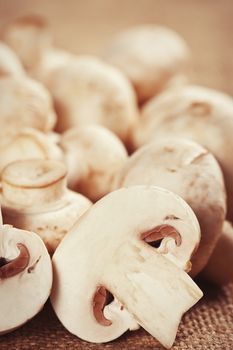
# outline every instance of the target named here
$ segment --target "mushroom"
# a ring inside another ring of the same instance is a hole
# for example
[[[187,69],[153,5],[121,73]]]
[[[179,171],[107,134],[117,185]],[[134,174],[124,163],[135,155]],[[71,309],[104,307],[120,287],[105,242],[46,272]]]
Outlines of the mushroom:
[[[212,254],[205,268],[202,272],[201,276],[207,280],[213,283],[218,284],[225,284],[233,281],[233,228],[230,222],[226,221],[224,223],[223,230],[222,234],[218,241]]]
[[[48,77],[48,81],[47,86],[53,96],[58,117],[57,131],[62,132],[74,126],[78,126],[93,124],[100,124],[108,128],[119,136],[123,142],[127,143],[129,135],[132,131],[137,120],[138,114],[134,92],[130,84],[120,71],[102,62],[97,58],[89,56],[80,56],[69,60],[69,64],[58,65],[56,69],[53,69]]]
[[[68,170],[68,187],[85,195],[93,201],[98,200],[112,190],[115,174],[121,169],[127,158],[127,153],[125,147],[118,137],[109,130],[99,125],[90,125],[77,128],[73,128],[64,133],[61,137],[60,145],[64,152]]]
[[[183,269],[189,269],[189,260],[193,251],[198,245],[200,234],[198,222],[190,207],[178,196],[164,189],[151,186],[136,186],[126,189],[122,189],[112,192],[93,205],[77,223],[61,243],[53,256],[54,278],[51,296],[52,305],[58,317],[62,323],[69,331],[82,339],[96,343],[105,342],[115,339],[129,329],[136,329],[138,323],[166,347],[172,347],[182,314],[198,301],[202,297],[202,292]],[[110,292],[113,296],[113,301],[109,303],[108,298]],[[159,249],[155,246],[162,240]],[[172,216],[179,219],[175,220],[168,219]]]
[[[23,76],[25,73],[23,68],[19,60],[14,52],[7,45],[0,41],[0,77],[7,75],[14,76]]]
[[[166,188],[182,197],[190,206],[193,210],[199,222],[201,230],[201,239],[199,247],[191,259],[192,265],[191,276],[197,275],[205,266],[221,234],[226,212],[226,200],[224,183],[221,170],[213,155],[201,146],[189,140],[172,138],[168,138],[160,141],[156,141],[141,148],[132,155],[118,174],[115,187],[125,187],[137,185],[154,185]]]
[[[47,21],[43,17],[36,15],[27,15],[15,19],[6,25],[3,30],[2,37],[5,42],[13,49],[20,59],[25,68],[29,69],[35,65],[40,59],[44,52],[52,46],[52,38],[49,30]]]
[[[50,258],[46,248],[42,240],[35,233],[17,229],[9,225],[0,226],[0,282],[1,286],[0,291],[0,335],[12,331],[28,321],[40,311],[50,294],[52,283],[52,267]]]
[[[1,119],[0,121],[1,133],[5,134],[9,130],[18,130],[24,127],[31,127],[44,132],[48,132],[53,129],[56,121],[56,116],[53,107],[52,100],[47,90],[39,83],[26,77],[4,77],[0,79],[0,101]]]
[[[37,158],[40,159],[44,159],[63,160],[63,153],[59,146],[57,145],[53,135],[43,133],[38,130],[30,128],[24,128],[20,130],[11,130],[9,134],[4,134],[0,141],[0,173],[6,165],[16,160],[21,160]]]
[[[2,173],[2,188],[1,201],[3,218],[3,222],[37,233],[44,241],[50,254],[52,254],[61,240],[83,213],[90,207],[91,203],[87,198],[77,193],[68,190],[66,186],[66,170],[65,165],[57,161],[47,160],[37,160],[14,161],[5,167]]]
[[[169,82],[176,75],[185,70],[189,56],[189,50],[184,40],[175,32],[168,28],[155,25],[144,25],[135,27],[122,32],[115,37],[104,50],[103,57],[107,62],[116,66],[127,76],[132,83],[136,91],[139,103],[141,104],[160,92]]]
[[[233,151],[233,99],[229,96],[223,93],[207,88],[196,86],[185,86],[174,89],[172,88],[163,93],[158,97],[150,101],[144,106],[139,124],[134,133],[134,148],[140,147],[143,144],[159,138],[173,136],[189,138],[201,144],[211,152],[217,159],[222,169],[226,186],[227,198],[227,215],[230,220],[233,220],[233,166],[231,150]]]

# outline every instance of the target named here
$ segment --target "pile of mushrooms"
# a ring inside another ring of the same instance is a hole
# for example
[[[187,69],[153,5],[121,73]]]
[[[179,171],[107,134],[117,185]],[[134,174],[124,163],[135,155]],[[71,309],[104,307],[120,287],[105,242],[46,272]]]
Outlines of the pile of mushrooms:
[[[1,301],[0,334],[13,330],[34,316],[43,306],[51,292],[51,302],[55,312],[66,329],[83,340],[98,343],[114,340],[128,330],[136,330],[141,326],[167,348],[173,345],[182,315],[202,297],[202,292],[193,280],[197,276],[218,284],[233,282],[233,227],[233,167],[231,157],[233,146],[233,99],[223,93],[199,86],[187,85],[190,53],[186,43],[177,33],[165,27],[148,25],[132,28],[119,34],[97,56],[77,55],[55,47],[47,21],[39,16],[26,16],[9,22],[1,31],[0,54],[0,175],[1,186],[0,201],[4,225],[0,222],[0,289]],[[18,302],[13,315],[11,306],[17,293]]]

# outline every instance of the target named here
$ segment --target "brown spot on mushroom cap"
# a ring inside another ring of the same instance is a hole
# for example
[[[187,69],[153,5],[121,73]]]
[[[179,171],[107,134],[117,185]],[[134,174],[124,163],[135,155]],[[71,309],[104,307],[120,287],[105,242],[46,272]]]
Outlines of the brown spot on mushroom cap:
[[[21,243],[18,243],[17,246],[19,250],[19,254],[16,258],[11,261],[5,261],[5,262],[0,268],[0,279],[4,279],[8,278],[13,277],[19,274],[23,271],[25,270],[29,263],[30,257],[29,251],[25,245]]]

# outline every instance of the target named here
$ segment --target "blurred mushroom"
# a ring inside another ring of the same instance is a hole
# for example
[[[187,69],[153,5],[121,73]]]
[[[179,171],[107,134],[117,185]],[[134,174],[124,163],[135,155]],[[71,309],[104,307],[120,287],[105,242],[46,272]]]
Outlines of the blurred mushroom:
[[[85,195],[93,201],[96,201],[112,190],[115,174],[121,169],[127,158],[127,152],[122,142],[110,130],[98,125],[91,125],[78,128],[73,128],[64,133],[61,137],[60,145],[63,149],[68,171],[68,187]]]
[[[50,253],[52,254],[61,240],[85,211],[90,207],[91,203],[87,198],[77,193],[68,190],[66,186],[66,167],[61,163],[56,161],[46,160],[27,160],[23,161],[16,161],[8,165],[2,172],[2,189],[1,200],[3,219],[3,223],[8,223],[20,228],[35,232],[43,239]]]
[[[25,73],[23,68],[19,60],[14,52],[6,45],[2,42],[0,40],[0,78],[3,76],[9,76],[7,75],[14,76],[23,76]]]
[[[135,329],[138,323],[167,348],[172,346],[182,314],[197,302],[202,296],[202,292],[183,269],[189,269],[189,260],[193,251],[198,244],[200,236],[199,226],[196,218],[191,209],[181,198],[166,190],[151,186],[137,186],[119,190],[109,194],[93,205],[61,243],[53,256],[54,276],[54,281],[51,299],[53,307],[59,319],[69,331],[82,339],[97,343],[110,341],[118,337],[129,329]],[[180,220],[167,221],[166,216],[175,216]],[[110,292],[115,299],[109,303],[107,297]],[[159,248],[151,247],[152,243],[157,243],[162,240]]]
[[[165,87],[174,76],[185,70],[189,57],[189,50],[184,40],[175,32],[168,28],[155,25],[143,25],[128,29],[117,35],[107,46],[104,51],[103,56],[105,60],[119,68],[129,79],[132,83],[136,91],[138,98],[140,104],[157,94]]]
[[[1,285],[0,292],[0,335],[12,331],[25,323],[37,314],[44,305],[50,294],[52,283],[52,269],[50,257],[42,240],[34,233],[16,229],[9,225],[0,226],[0,281]]]

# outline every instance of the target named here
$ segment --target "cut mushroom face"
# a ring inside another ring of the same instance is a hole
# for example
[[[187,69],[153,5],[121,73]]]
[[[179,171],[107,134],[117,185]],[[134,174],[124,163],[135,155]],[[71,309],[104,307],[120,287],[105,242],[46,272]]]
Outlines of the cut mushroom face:
[[[121,169],[127,158],[127,153],[125,148],[120,139],[108,129],[97,125],[83,127],[70,129],[62,135],[60,144],[65,154],[65,158],[68,169],[68,185],[71,189],[82,193],[93,201],[96,201],[108,193],[112,190],[115,174]]]
[[[225,221],[222,234],[219,239],[213,252],[204,270],[203,271],[201,276],[205,279],[211,282],[219,285],[228,283],[233,282],[233,228],[231,223]]]
[[[106,61],[118,67],[131,81],[136,91],[140,103],[144,102],[158,93],[165,87],[174,76],[185,70],[189,56],[189,51],[185,42],[177,33],[167,28],[154,25],[145,25],[129,29],[117,35],[109,45],[105,49],[103,56]]]
[[[130,157],[118,175],[116,183],[116,187],[125,187],[137,185],[156,185],[167,189],[179,195],[190,205],[197,217],[201,228],[201,241],[198,249],[192,258],[192,269],[190,273],[193,276],[197,275],[203,268],[206,264],[222,232],[222,228],[226,213],[226,198],[223,177],[219,165],[213,156],[205,149],[194,142],[184,139],[168,138],[146,145],[141,148]],[[168,222],[172,222],[177,219],[173,217],[167,217]]]
[[[11,130],[13,134],[4,134],[0,142],[0,173],[6,165],[16,160],[35,159],[44,159],[63,160],[63,154],[61,150],[54,140],[47,134],[42,133],[38,130],[29,128],[25,128],[21,130]]]
[[[11,331],[25,323],[37,314],[41,309],[49,296],[52,284],[52,268],[50,258],[46,248],[42,240],[34,233],[21,230],[5,225],[0,227],[0,282],[1,286],[0,291],[0,306],[1,310],[0,321],[0,335]]]
[[[134,138],[134,146],[136,148],[147,142],[157,139],[171,136],[184,137],[189,138],[201,144],[209,150],[217,159],[223,171],[227,194],[227,200],[228,218],[233,219],[233,166],[231,152],[233,149],[233,140],[232,136],[233,132],[233,99],[225,94],[206,88],[195,86],[186,86],[168,90],[155,99],[150,101],[143,109],[141,118],[138,127],[135,131]]]
[[[0,42],[0,77],[5,76],[23,76],[25,73],[23,68],[19,60],[13,51],[6,45],[2,42]]]
[[[182,314],[200,299],[203,294],[183,269],[187,269],[193,250],[197,247],[200,236],[199,226],[196,218],[190,207],[179,197],[169,191],[151,186],[136,186],[110,193],[95,204],[82,218],[60,244],[53,257],[54,273],[54,284],[51,299],[54,310],[62,323],[70,332],[85,340],[98,343],[113,340],[129,329],[135,329],[138,323],[155,337],[166,347],[172,346]],[[151,247],[147,240],[159,240],[163,238],[159,249]],[[177,220],[167,222],[167,216],[175,216]],[[109,293],[113,294],[114,300],[109,302],[108,297]]]
[[[39,130],[45,132],[52,130],[56,121],[56,116],[53,109],[52,100],[48,92],[41,84],[26,77],[4,77],[0,79],[0,101],[1,119],[0,123],[1,129],[1,133],[5,133],[9,130],[19,130],[25,127],[31,127]]]
[[[34,232],[41,236],[45,243],[50,253],[52,254],[62,239],[84,212],[90,207],[91,203],[87,198],[77,193],[67,190],[66,185],[66,167],[61,163],[56,161],[42,160],[27,160],[23,161],[17,161],[9,164],[2,172],[2,189],[1,200],[3,217],[4,223],[12,224],[20,228],[29,230]]]
[[[137,120],[138,114],[134,92],[130,84],[120,71],[102,62],[94,57],[79,56],[69,61],[69,64],[64,64],[51,72],[47,86],[54,98],[58,118],[57,131],[66,131],[69,127],[93,124],[100,124],[108,128],[119,136],[125,142],[127,142],[128,136]]]
[[[43,54],[43,52],[51,47],[52,39],[48,27],[48,25],[45,19],[39,16],[33,15],[18,18],[11,22],[4,28],[3,35],[3,40],[13,49],[20,59],[26,69],[29,69],[36,64],[36,62],[40,60],[40,58]]]

